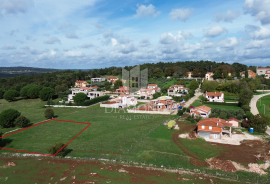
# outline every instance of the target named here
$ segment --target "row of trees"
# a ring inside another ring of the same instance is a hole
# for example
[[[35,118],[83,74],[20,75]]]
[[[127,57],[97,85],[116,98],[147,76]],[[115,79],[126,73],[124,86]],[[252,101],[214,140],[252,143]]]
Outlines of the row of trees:
[[[18,111],[14,109],[9,109],[2,111],[0,114],[0,124],[2,128],[8,128],[17,126],[23,128],[28,126],[30,122],[25,116],[21,116],[21,113]]]

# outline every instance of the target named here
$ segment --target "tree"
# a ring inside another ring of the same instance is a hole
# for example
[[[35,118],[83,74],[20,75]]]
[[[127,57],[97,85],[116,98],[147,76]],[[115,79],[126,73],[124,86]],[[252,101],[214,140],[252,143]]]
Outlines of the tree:
[[[239,95],[239,105],[241,106],[245,105],[249,105],[249,103],[253,95],[253,93],[248,87],[244,87],[246,88],[242,89]]]
[[[176,84],[177,85],[181,85],[185,86],[186,84],[187,83],[183,80],[179,80],[181,81],[177,81]]]
[[[162,95],[161,92],[157,92],[153,94],[153,99],[156,99]]]
[[[48,119],[53,118],[54,114],[54,113],[53,109],[49,108],[47,109],[46,109],[44,113],[46,119],[47,118]]]
[[[20,116],[16,119],[15,123],[17,127],[18,126],[22,128],[30,126],[29,125],[30,121],[24,116]]]
[[[60,94],[68,90],[68,85],[64,84],[60,84],[62,85],[57,85],[55,88],[55,93],[60,96],[62,95]]]
[[[201,87],[202,90],[205,91],[211,92],[212,91],[216,90],[216,89],[218,86],[218,82],[214,81],[204,81]]]
[[[77,93],[74,97],[73,99],[75,103],[80,103],[84,102],[87,98],[87,95],[83,93]]]
[[[49,87],[45,87],[40,91],[40,95],[39,96],[41,100],[46,101],[53,96],[55,91],[54,90],[54,89]]]
[[[197,68],[196,67],[193,71],[192,75],[194,76],[192,77],[199,77],[199,69]]]
[[[110,82],[106,81],[105,80],[104,85],[106,91],[110,90],[111,86],[110,88]]]
[[[213,77],[215,79],[221,79],[222,77],[222,70],[223,69],[219,68],[215,70]]]
[[[172,67],[168,67],[164,72],[164,76],[167,77],[168,76],[172,76],[174,72]]]
[[[25,98],[29,97],[27,95],[27,91],[34,85],[26,85],[28,86],[24,86],[20,91],[20,96],[24,98]]]
[[[247,80],[248,76],[248,72],[249,71],[245,70],[245,77]]]
[[[8,128],[13,127],[15,126],[15,122],[16,118],[18,118],[19,117],[21,113],[14,109],[7,109],[0,113],[0,124],[2,128]]]
[[[249,111],[247,111],[246,114],[246,118],[251,121],[254,119],[254,115]]]
[[[185,68],[183,72],[183,76],[187,77],[188,75],[189,70],[186,68]]]
[[[38,85],[37,87],[36,85],[32,87],[27,91],[27,96],[32,99],[38,98],[39,96],[40,89]]]
[[[174,66],[173,69],[174,72],[173,75],[174,78],[177,78],[182,75],[183,72],[181,67],[177,66]]]
[[[119,87],[123,86],[123,82],[120,80],[118,80],[114,82],[114,90],[119,89]]]
[[[66,155],[67,151],[67,147],[63,147],[66,145],[63,143],[55,143],[55,145],[48,148],[47,150],[51,155],[55,155],[53,154],[58,153],[54,156],[59,156],[64,157]]]
[[[4,91],[0,89],[0,99],[3,99]]]
[[[153,72],[153,76],[154,78],[158,78],[162,77],[162,70],[160,68],[156,68]]]
[[[8,92],[7,90],[3,96],[4,99],[8,101],[13,101],[18,94],[19,93],[15,90],[8,90]]]
[[[267,129],[267,127],[269,124],[269,119],[266,115],[262,114],[259,114],[255,115],[252,121],[251,122],[250,124],[249,122],[249,128],[254,128],[254,131],[257,132],[261,133],[265,133]]]
[[[196,80],[192,80],[189,86],[189,89],[194,90],[196,90],[199,86],[198,82]]]

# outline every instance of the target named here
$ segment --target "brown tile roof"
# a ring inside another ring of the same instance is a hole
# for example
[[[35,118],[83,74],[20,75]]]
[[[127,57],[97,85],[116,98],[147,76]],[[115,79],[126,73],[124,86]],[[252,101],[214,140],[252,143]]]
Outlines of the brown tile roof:
[[[207,113],[212,109],[209,107],[204,105],[202,106],[197,107],[193,109],[191,110],[193,111],[198,111],[199,110]]]
[[[157,86],[157,84],[148,84],[148,86]]]
[[[110,80],[113,79],[113,80],[118,79],[117,77],[113,77],[109,76],[111,77],[106,78]]]
[[[232,119],[228,119],[227,121],[235,121],[239,122],[239,120],[234,118],[230,118]]]
[[[225,126],[232,126],[232,124],[230,123],[225,123],[227,122],[223,119],[217,118],[205,118],[207,119],[198,122],[197,125],[204,125],[208,126],[219,127],[223,128]]]
[[[76,83],[86,83],[88,82],[84,81],[77,80]]]
[[[206,92],[205,95],[210,96],[221,96],[223,94],[219,92]]]

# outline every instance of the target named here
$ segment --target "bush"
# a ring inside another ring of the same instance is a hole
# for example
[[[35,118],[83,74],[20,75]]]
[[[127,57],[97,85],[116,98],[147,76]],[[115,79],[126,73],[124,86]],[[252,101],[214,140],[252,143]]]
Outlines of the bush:
[[[74,97],[73,99],[75,103],[80,103],[84,102],[87,98],[87,95],[83,93],[77,93]]]
[[[55,143],[55,145],[48,148],[47,151],[52,155],[54,155],[56,152],[57,154],[54,156],[59,156],[64,157],[67,153],[67,147],[63,147],[66,145],[63,143]],[[61,150],[59,149],[64,148]],[[57,151],[58,151],[59,151],[58,154]]]
[[[209,116],[209,118],[215,118],[219,116],[217,114],[212,112]]]
[[[47,100],[54,95],[55,90],[52,88],[48,87],[44,87],[40,92],[40,95],[39,96],[41,100],[46,101]]]
[[[14,127],[15,125],[15,123],[14,123],[16,119],[17,118],[19,117],[21,113],[14,109],[7,109],[0,113],[0,124],[2,128],[7,128]]]
[[[241,120],[243,119],[243,115],[239,114],[237,114],[236,119]]]
[[[249,111],[246,112],[246,117],[247,119],[252,121],[254,119],[254,115]]]
[[[109,99],[111,97],[109,95],[105,95],[105,96],[96,97],[96,98],[89,100],[86,101],[81,104],[84,106],[88,106],[98,103],[102,101],[105,101]]]
[[[188,108],[190,107],[186,108],[186,112],[190,113],[190,108]]]
[[[178,110],[178,111],[177,115],[180,116],[182,116],[184,112],[182,110]]]
[[[153,94],[153,99],[156,99],[162,95],[161,92],[157,92]]]
[[[192,80],[189,86],[190,89],[192,90],[196,90],[199,86],[198,82],[196,80]]]
[[[4,93],[3,98],[8,101],[13,101],[14,100],[17,95],[18,97],[18,92],[15,90],[8,90],[8,91]]]
[[[245,112],[250,111],[250,106],[248,105],[244,105],[241,107]]]
[[[186,112],[187,108],[185,107],[183,107],[183,112]]]
[[[0,99],[3,99],[4,91],[2,90],[0,90]]]
[[[20,116],[16,119],[15,123],[17,127],[18,126],[22,128],[30,126],[29,125],[30,121],[24,116]]]
[[[54,114],[54,112],[51,108],[47,108],[49,109],[46,109],[44,113],[46,119],[47,118],[48,119],[53,118]]]
[[[190,94],[188,94],[184,97],[185,101],[188,101],[190,98]]]
[[[227,119],[227,113],[223,112],[221,112],[219,116],[221,119]]]
[[[248,127],[250,128],[254,128],[254,131],[257,132],[261,133],[265,133],[267,129],[267,127],[269,124],[269,118],[263,114],[259,114],[255,116],[254,115],[253,121],[252,119],[251,123],[249,123]]]
[[[39,96],[40,88],[36,85],[32,87],[27,91],[27,96],[32,99],[38,98]]]

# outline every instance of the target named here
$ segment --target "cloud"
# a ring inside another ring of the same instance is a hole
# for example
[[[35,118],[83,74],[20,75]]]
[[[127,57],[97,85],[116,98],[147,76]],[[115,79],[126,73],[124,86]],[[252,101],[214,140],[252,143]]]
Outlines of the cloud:
[[[95,25],[97,29],[104,29],[104,26],[101,24],[96,23],[98,24]]]
[[[232,21],[240,16],[240,12],[239,11],[227,10],[227,13],[225,15],[221,13],[216,14],[216,22],[224,21],[225,22],[232,22]]]
[[[3,12],[3,14],[11,14],[26,13],[30,7],[32,7],[34,5],[33,0],[0,0],[0,13]]]
[[[65,34],[66,38],[73,39],[78,39],[78,36],[77,36],[75,31],[70,31]]]
[[[93,47],[93,44],[91,43],[85,43],[82,45],[78,47],[83,48],[88,48]]]
[[[65,52],[64,56],[65,55],[67,57],[81,57],[85,55],[84,52],[80,51],[70,51],[72,50]]]
[[[36,55],[42,53],[37,50],[31,47],[27,46],[21,48],[22,50],[27,51],[34,55]]]
[[[266,43],[265,42],[264,40],[253,40],[251,41],[247,44],[245,48],[249,49],[254,48],[259,48],[264,47],[262,46]]]
[[[2,48],[2,49],[7,50],[13,50],[17,48],[11,44],[5,44]]]
[[[117,40],[115,38],[111,38],[111,40],[112,46],[118,45],[116,44],[118,43]]]
[[[105,32],[104,31],[103,36],[106,38],[115,36],[114,35],[114,34],[112,30],[109,30]]]
[[[62,25],[61,24],[58,28],[58,30],[62,30],[66,28],[71,27],[73,25],[69,22],[67,23],[66,23]]]
[[[170,16],[172,20],[178,20],[185,21],[191,16],[194,11],[194,9],[192,8],[183,9],[185,8],[180,8],[178,9],[172,9],[172,10],[169,15]]]
[[[148,38],[144,38],[139,42],[139,46],[142,47],[146,47],[150,45],[151,45],[151,44]]]
[[[13,30],[10,31],[5,33],[9,36],[14,36],[16,32],[17,33],[20,31],[17,29]]]
[[[61,41],[56,37],[52,37],[50,38],[46,41],[43,43],[48,44],[53,44],[57,43],[61,44]]]
[[[155,6],[154,6],[151,4],[147,6],[143,5],[137,5],[137,7],[138,7],[136,11],[138,13],[134,15],[134,17],[139,18],[155,17],[159,15],[161,13],[160,11],[156,11],[155,8]]]
[[[193,35],[190,33],[186,31],[178,31],[178,35],[179,35],[185,39],[188,40],[189,39],[193,39]]]
[[[175,42],[175,40],[174,36],[170,33],[164,33],[162,34],[161,34],[159,43],[160,42],[162,44],[171,44]]]
[[[27,35],[25,35],[26,39],[26,40],[35,41],[36,40],[33,36]]]
[[[227,38],[220,41],[220,46],[226,48],[230,48],[234,47],[238,45],[238,41],[236,37],[229,37],[231,38]]]
[[[117,51],[123,54],[128,54],[136,51],[137,49],[133,42],[125,44],[117,44],[115,47]]]
[[[269,24],[270,22],[270,1],[268,0],[245,0],[245,2],[243,6],[243,8],[246,14],[251,14],[249,15],[253,16],[256,21],[260,21],[262,25]]]
[[[204,36],[207,37],[216,37],[224,33],[227,33],[228,31],[228,30],[220,26],[214,26],[208,29],[205,29],[204,32]]]
[[[244,28],[246,28],[246,32],[254,39],[262,39],[269,38],[270,36],[270,25],[262,26],[258,26],[248,25]]]

